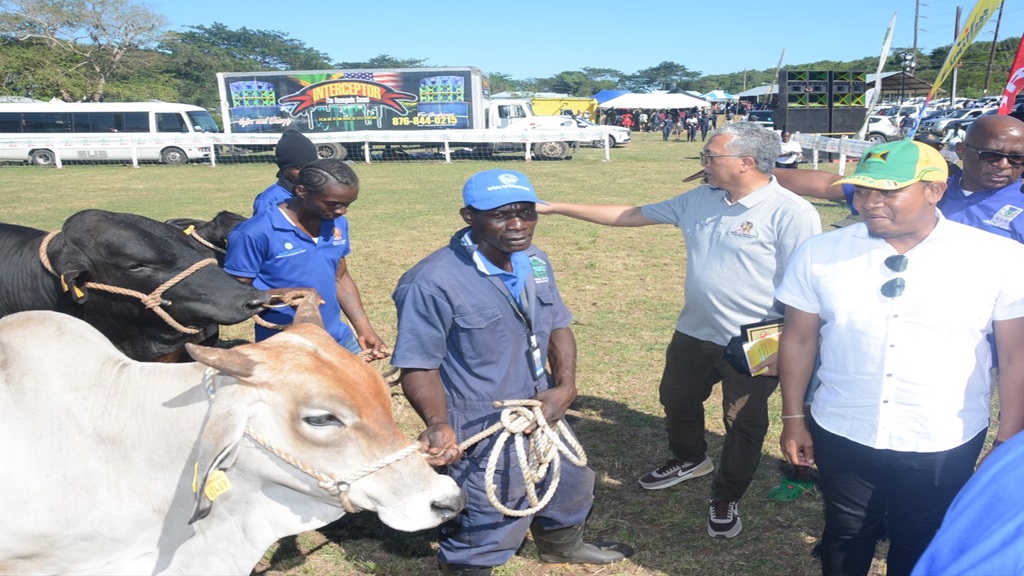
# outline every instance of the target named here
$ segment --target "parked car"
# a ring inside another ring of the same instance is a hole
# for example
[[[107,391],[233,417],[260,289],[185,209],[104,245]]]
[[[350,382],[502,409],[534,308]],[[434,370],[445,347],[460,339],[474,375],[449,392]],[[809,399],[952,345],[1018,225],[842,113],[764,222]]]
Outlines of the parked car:
[[[922,122],[919,131],[929,131],[938,134],[944,134],[948,125],[952,122],[960,120],[973,119],[995,109],[993,108],[971,108],[969,109],[952,109],[946,114],[928,119]]]
[[[774,110],[754,110],[749,112],[746,121],[753,122],[770,129],[774,129]]]
[[[966,130],[977,118],[994,114],[998,112],[998,108],[990,108],[985,110],[982,114],[971,117],[960,119],[955,119],[946,124],[944,128],[943,133],[954,131]]]
[[[879,144],[890,141],[899,140],[901,136],[899,128],[886,116],[870,115],[868,125],[865,136],[865,140],[873,145]]]
[[[576,117],[575,119],[578,127],[582,129],[599,133],[607,133],[609,138],[609,147],[613,147],[626,144],[631,141],[631,130],[623,127],[610,125],[598,125],[582,118]],[[591,145],[594,147],[604,147],[603,138],[599,137],[591,141],[582,141],[580,145]]]

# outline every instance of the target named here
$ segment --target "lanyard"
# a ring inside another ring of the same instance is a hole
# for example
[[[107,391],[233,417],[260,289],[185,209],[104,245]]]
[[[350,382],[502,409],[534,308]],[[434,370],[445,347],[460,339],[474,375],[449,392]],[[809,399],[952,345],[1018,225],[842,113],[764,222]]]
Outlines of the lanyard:
[[[545,362],[541,355],[538,340],[533,330],[533,319],[530,308],[531,292],[526,286],[530,286],[528,278],[521,297],[522,304],[516,302],[503,282],[494,276],[490,276],[489,280],[496,287],[509,303],[517,317],[522,321],[527,333],[527,339],[529,347],[527,357],[534,380],[538,380],[546,374]]]

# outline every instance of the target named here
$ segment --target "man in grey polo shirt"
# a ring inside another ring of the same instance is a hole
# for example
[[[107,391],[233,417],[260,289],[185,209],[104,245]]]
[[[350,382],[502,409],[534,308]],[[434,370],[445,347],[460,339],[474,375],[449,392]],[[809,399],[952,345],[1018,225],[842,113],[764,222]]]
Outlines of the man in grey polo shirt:
[[[703,403],[710,395],[714,384],[721,381],[726,434],[719,468],[712,483],[707,533],[713,537],[734,538],[742,528],[737,504],[752,480],[768,425],[767,400],[778,385],[773,357],[766,363],[764,375],[752,377],[735,371],[724,358],[725,345],[744,325],[782,316],[782,310],[773,297],[791,253],[806,239],[822,230],[819,215],[810,203],[778,185],[771,173],[780,150],[779,138],[771,131],[751,123],[733,123],[714,131],[700,155],[708,184],[657,204],[642,206],[582,205],[551,202],[550,206],[536,206],[541,214],[558,214],[610,226],[674,225],[682,230],[686,246],[685,302],[667,353],[660,391],[672,458],[638,480],[644,489],[663,489],[715,470],[706,450]]]

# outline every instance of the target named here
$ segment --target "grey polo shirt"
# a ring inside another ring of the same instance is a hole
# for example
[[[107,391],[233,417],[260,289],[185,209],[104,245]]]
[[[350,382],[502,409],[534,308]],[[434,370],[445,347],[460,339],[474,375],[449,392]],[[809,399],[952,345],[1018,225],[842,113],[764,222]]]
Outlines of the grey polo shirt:
[[[656,222],[673,224],[682,230],[686,247],[685,301],[676,326],[678,331],[698,339],[724,345],[733,336],[738,335],[740,326],[783,315],[782,308],[774,299],[775,290],[781,282],[789,257],[804,240],[821,232],[820,215],[808,201],[781,187],[773,176],[769,183],[730,206],[724,190],[705,185],[662,202],[641,207],[644,216]]]

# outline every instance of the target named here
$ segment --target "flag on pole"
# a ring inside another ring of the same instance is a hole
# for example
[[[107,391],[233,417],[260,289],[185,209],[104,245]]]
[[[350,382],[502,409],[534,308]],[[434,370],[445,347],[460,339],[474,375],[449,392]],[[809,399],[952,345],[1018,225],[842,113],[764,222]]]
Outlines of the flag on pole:
[[[862,126],[856,135],[856,139],[863,139],[867,131],[867,128],[870,121],[870,114],[881,95],[882,77],[884,66],[888,56],[897,15],[894,12],[884,38],[879,61],[876,71],[874,89],[871,100],[867,104],[867,113]]]
[[[979,0],[969,15],[965,24],[953,45],[932,87],[927,96],[919,114],[916,122],[908,137],[913,138],[918,126],[923,118],[927,105],[932,99],[938,89],[949,75],[954,67],[960,60],[974,39],[981,31],[998,7],[1002,0]]]
[[[1012,109],[1016,96],[1024,86],[1024,36],[1023,34],[1018,49],[999,105],[998,114],[1008,114]]]

